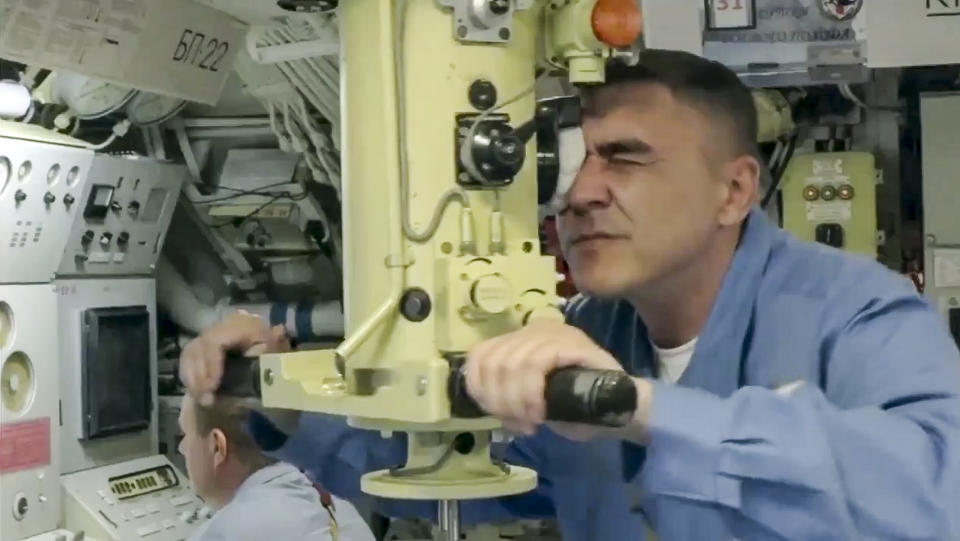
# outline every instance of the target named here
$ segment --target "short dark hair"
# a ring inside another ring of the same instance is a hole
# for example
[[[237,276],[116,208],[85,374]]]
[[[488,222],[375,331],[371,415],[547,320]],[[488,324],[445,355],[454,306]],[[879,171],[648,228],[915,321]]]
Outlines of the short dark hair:
[[[215,429],[221,430],[225,435],[229,452],[244,466],[252,473],[278,461],[263,453],[246,428],[249,415],[255,408],[243,399],[218,396],[212,406],[201,406],[198,401],[193,401],[196,424],[196,428],[201,435],[206,436]]]
[[[622,84],[639,84],[650,83],[664,86],[679,100],[699,110],[712,119],[721,119],[728,130],[736,152],[757,156],[758,122],[756,108],[751,91],[746,87],[735,73],[722,64],[687,52],[651,49],[639,53],[637,63],[630,65],[619,62],[611,62],[606,71],[606,83],[599,88]],[[591,110],[590,101],[596,89],[585,92],[586,114]]]

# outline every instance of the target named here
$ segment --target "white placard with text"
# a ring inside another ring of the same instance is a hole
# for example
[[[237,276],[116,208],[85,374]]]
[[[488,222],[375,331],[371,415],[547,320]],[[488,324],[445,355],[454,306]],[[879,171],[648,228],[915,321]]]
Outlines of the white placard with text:
[[[751,28],[755,26],[755,0],[706,0],[707,20],[708,28],[717,30],[728,29],[740,29]]]

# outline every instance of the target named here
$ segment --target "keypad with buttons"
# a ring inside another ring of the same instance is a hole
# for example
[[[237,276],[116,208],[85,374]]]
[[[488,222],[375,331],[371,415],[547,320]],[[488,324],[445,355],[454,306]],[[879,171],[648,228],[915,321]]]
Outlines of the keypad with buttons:
[[[106,541],[122,541],[144,539],[151,541],[181,541],[189,538],[194,530],[209,519],[213,513],[205,509],[204,502],[191,491],[185,475],[174,469],[164,457],[156,456],[120,464],[87,470],[64,476],[61,481],[68,498],[80,499],[88,517],[100,526],[100,532],[88,531],[90,537]]]

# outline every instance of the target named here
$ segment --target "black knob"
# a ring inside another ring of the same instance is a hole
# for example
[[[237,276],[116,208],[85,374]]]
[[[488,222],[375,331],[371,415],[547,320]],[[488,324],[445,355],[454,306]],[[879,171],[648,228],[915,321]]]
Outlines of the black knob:
[[[432,308],[432,304],[429,295],[425,290],[418,288],[411,288],[404,293],[400,301],[400,309],[403,316],[409,320],[415,322],[420,322],[426,319],[429,315]]]
[[[113,235],[108,232],[104,232],[101,236],[99,241],[102,246],[108,246],[110,243],[112,239]]]
[[[228,353],[220,383],[217,391],[217,395],[238,398],[261,398],[261,381],[262,377],[258,357],[244,357],[234,353]]]
[[[95,237],[95,233],[91,230],[86,230],[88,231],[85,231],[80,241],[84,244],[88,244],[92,242]]]
[[[473,158],[480,171],[489,182],[501,182],[508,181],[518,174],[524,165],[526,150],[523,141],[517,136],[509,125],[500,122],[489,125],[481,126],[473,140],[472,150]]]
[[[15,193],[14,198],[17,203],[24,201],[27,197],[26,193],[21,190],[17,190]]]
[[[497,98],[497,92],[496,88],[489,80],[477,79],[470,85],[468,93],[468,98],[472,106],[479,110],[485,110],[489,109],[495,105]]]
[[[75,201],[75,198],[70,194],[66,194],[63,199],[64,204],[68,206],[72,205]]]
[[[44,196],[44,202],[49,205],[55,202],[56,198],[52,193],[48,192],[46,192]]]
[[[28,500],[24,497],[21,496],[17,501],[16,506],[16,513],[20,518],[26,515],[29,509]]]
[[[126,245],[129,241],[130,235],[129,233],[124,231],[119,234],[117,240],[118,244],[122,245]]]
[[[505,14],[509,11],[510,7],[510,0],[490,0],[489,4],[489,8],[492,13],[499,16]]]
[[[122,210],[122,206],[118,201],[114,201],[110,203],[110,209],[117,213],[118,213]]]
[[[453,444],[454,449],[459,453],[465,455],[470,453],[476,447],[476,440],[472,433],[467,432],[457,435]]]
[[[132,201],[128,206],[128,211],[131,215],[135,215],[139,213],[140,207],[140,203],[136,201]]]

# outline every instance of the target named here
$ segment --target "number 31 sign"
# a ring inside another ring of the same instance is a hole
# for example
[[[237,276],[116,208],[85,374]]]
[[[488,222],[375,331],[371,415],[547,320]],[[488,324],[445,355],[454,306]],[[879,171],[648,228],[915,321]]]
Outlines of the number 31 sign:
[[[705,0],[706,21],[708,30],[751,29],[756,28],[756,21],[755,0]]]

